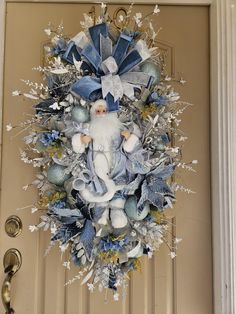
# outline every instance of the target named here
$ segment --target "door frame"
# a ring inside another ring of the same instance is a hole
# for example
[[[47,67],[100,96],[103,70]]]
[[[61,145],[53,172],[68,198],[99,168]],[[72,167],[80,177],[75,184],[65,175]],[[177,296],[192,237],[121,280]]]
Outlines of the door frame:
[[[210,94],[211,112],[211,178],[212,222],[213,264],[214,308],[214,314],[223,314],[236,313],[236,162],[236,142],[234,138],[236,135],[236,89],[234,85],[236,77],[236,0],[167,0],[151,1],[149,0],[144,2],[153,4],[155,3],[169,5],[204,5],[209,6],[210,18],[210,42],[211,90]],[[35,0],[0,0],[0,43],[3,43],[0,47],[0,121],[2,121],[3,99],[4,59],[5,21],[7,3],[35,3]],[[94,3],[98,1],[68,0],[37,0],[37,3]],[[125,4],[131,2],[126,0],[113,0],[105,2]],[[3,125],[0,129],[0,139],[2,139],[2,131]],[[135,3],[143,3],[143,0],[136,0]],[[0,140],[0,148],[2,141]]]

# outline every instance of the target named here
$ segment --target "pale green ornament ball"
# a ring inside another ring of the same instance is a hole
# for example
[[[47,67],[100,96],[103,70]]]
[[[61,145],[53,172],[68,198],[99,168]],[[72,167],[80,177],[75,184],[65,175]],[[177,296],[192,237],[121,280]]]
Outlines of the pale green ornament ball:
[[[47,173],[47,177],[49,182],[56,185],[61,186],[65,183],[64,182],[70,178],[70,174],[65,173],[66,166],[65,168],[64,166],[57,164],[52,164],[48,169]]]
[[[72,109],[71,114],[72,120],[79,123],[85,123],[89,121],[90,117],[89,111],[88,109],[78,105]]]
[[[147,216],[150,211],[150,207],[149,204],[145,204],[144,208],[140,214],[137,207],[137,197],[134,195],[131,196],[127,198],[124,208],[126,213],[129,218],[136,220],[142,220]]]
[[[147,62],[142,63],[140,67],[140,69],[141,71],[146,73],[153,77],[154,79],[152,83],[152,85],[157,85],[160,81],[160,68],[154,63],[150,61],[145,61]]]

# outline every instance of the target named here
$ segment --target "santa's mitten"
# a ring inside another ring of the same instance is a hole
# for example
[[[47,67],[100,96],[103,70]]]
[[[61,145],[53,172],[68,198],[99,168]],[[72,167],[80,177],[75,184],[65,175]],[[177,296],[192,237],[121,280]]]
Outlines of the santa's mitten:
[[[72,146],[73,150],[75,153],[79,153],[82,154],[84,152],[87,145],[82,142],[81,138],[81,134],[78,133],[78,134],[73,135],[72,140]]]
[[[111,223],[113,228],[118,229],[126,227],[128,223],[128,220],[126,215],[123,209],[113,208],[112,210],[111,208],[110,215]]]
[[[139,139],[135,134],[131,134],[128,139],[124,142],[123,147],[124,151],[128,153],[132,153],[138,145],[139,143]]]

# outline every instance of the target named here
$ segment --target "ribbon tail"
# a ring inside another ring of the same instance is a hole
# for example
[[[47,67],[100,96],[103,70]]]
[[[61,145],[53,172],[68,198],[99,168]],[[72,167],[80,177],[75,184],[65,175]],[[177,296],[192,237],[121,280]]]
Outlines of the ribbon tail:
[[[112,74],[107,74],[109,75],[103,76],[101,77],[102,93],[103,98],[105,99],[109,92],[112,96],[114,96],[113,85]]]
[[[111,112],[115,112],[119,111],[119,100],[115,101],[114,102],[114,97],[109,93],[108,93],[105,99],[107,103],[108,107],[108,111]]]
[[[137,87],[134,85],[130,84],[126,82],[122,82],[124,96],[125,94],[129,99],[133,100],[134,98],[134,87]]]

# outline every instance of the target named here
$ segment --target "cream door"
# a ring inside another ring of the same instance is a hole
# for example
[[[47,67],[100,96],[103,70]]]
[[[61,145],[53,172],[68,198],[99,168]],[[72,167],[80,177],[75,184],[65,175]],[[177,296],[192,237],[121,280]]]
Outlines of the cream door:
[[[196,105],[184,113],[182,128],[189,136],[189,141],[184,144],[184,161],[198,159],[197,174],[179,171],[176,178],[184,185],[194,190],[196,194],[179,193],[176,208],[176,218],[172,220],[176,227],[173,231],[184,240],[179,247],[176,260],[172,261],[168,255],[168,249],[164,247],[152,260],[143,259],[143,272],[133,274],[127,292],[126,300],[115,303],[110,297],[100,293],[89,294],[86,287],[81,287],[79,281],[65,288],[64,283],[78,274],[76,267],[67,272],[62,265],[64,257],[61,258],[58,248],[53,248],[50,254],[44,258],[44,253],[49,242],[49,236],[45,233],[30,233],[28,226],[37,223],[40,212],[32,215],[29,209],[15,210],[33,203],[37,196],[34,190],[23,191],[21,187],[33,181],[34,173],[31,167],[22,163],[19,157],[19,150],[23,145],[21,138],[22,134],[14,138],[6,130],[5,126],[10,122],[15,125],[24,120],[32,112],[31,103],[11,96],[12,90],[24,88],[20,79],[40,80],[40,75],[30,68],[43,63],[43,48],[46,37],[43,31],[49,21],[56,25],[63,21],[66,34],[72,35],[79,31],[83,12],[90,12],[91,4],[60,3],[30,3],[14,1],[7,4],[3,117],[2,169],[1,180],[1,214],[0,239],[1,243],[0,264],[1,284],[5,277],[2,263],[5,252],[11,248],[16,248],[22,253],[22,265],[12,281],[11,294],[11,303],[17,314],[93,314],[97,313],[132,314],[212,314],[212,264],[210,184],[209,126],[209,24],[208,7],[192,6],[161,6],[161,13],[156,19],[156,28],[162,27],[159,37],[161,48],[167,52],[168,72],[178,80],[182,75],[188,82],[183,86],[175,84],[183,99]],[[9,237],[5,231],[5,222],[10,215],[18,215],[23,222],[23,229],[20,235],[14,238]],[[136,5],[135,11],[150,12],[152,5]],[[111,13],[118,6],[110,5]],[[5,312],[1,304],[1,313]]]

